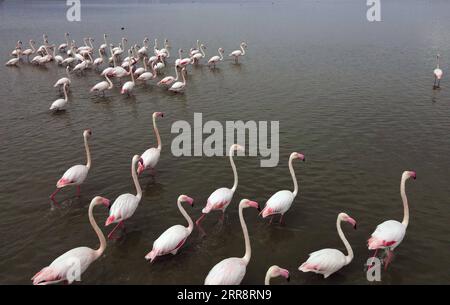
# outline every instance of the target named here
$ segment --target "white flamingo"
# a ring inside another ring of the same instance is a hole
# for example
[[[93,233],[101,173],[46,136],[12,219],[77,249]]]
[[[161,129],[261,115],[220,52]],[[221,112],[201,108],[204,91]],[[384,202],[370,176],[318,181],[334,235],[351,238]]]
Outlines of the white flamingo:
[[[181,74],[183,79],[182,83],[181,81],[178,81],[172,84],[173,85],[169,88],[169,92],[170,91],[177,93],[181,92],[185,89],[186,85],[186,77],[185,79],[186,68],[184,68],[181,70]]]
[[[102,92],[104,97],[105,94],[105,90],[111,90],[113,87],[113,85],[110,79],[109,78],[107,73],[103,76],[105,76],[106,81],[99,82],[90,89],[90,92]]]
[[[154,241],[152,250],[144,258],[153,262],[157,256],[162,256],[171,253],[172,255],[176,255],[178,251],[183,245],[187,239],[190,235],[193,229],[193,223],[191,218],[184,209],[181,204],[182,202],[186,202],[193,206],[193,199],[185,195],[181,195],[178,197],[177,204],[179,209],[182,215],[184,216],[188,223],[188,226],[186,227],[182,225],[175,225],[169,228],[165,231]]]
[[[49,110],[54,111],[60,111],[64,110],[68,103],[67,88],[67,83],[63,85],[64,99],[58,99],[53,102],[50,107]]]
[[[66,48],[70,47],[69,46],[69,33],[66,32],[65,35],[66,42],[59,45],[58,50],[61,52],[65,52]]]
[[[129,67],[129,73],[131,76],[131,81],[127,81],[122,87],[121,92],[121,94],[125,94],[125,93],[129,96],[134,88],[135,84],[134,74],[132,72],[133,67],[131,64]]]
[[[169,86],[173,83],[178,81],[179,76],[177,67],[175,65],[175,69],[176,77],[171,76],[167,76],[160,80],[157,84],[159,86]]]
[[[157,148],[153,147],[146,150],[141,156],[139,160],[138,168],[137,172],[139,176],[145,169],[149,169],[154,170],[159,160],[162,147],[161,139],[160,136],[159,131],[156,124],[156,118],[160,117],[164,117],[164,112],[154,112],[152,116],[154,132],[155,132],[157,140]]]
[[[211,66],[212,63],[214,69],[216,67],[216,63],[220,62],[218,61],[223,61],[223,56],[224,50],[223,48],[219,48],[218,51],[219,55],[214,56],[209,59],[208,62],[208,66]]]
[[[440,54],[437,54],[437,64],[436,68],[433,72],[435,77],[434,84],[433,88],[435,89],[440,88],[440,82],[443,75],[443,71],[440,68]],[[438,81],[438,83],[436,86],[436,81]]]
[[[288,270],[280,267],[276,265],[272,265],[268,270],[265,277],[265,285],[270,285],[270,279],[273,278],[281,276],[285,278],[286,278],[287,281],[290,281],[290,275]]]
[[[259,210],[259,206],[257,202],[246,199],[241,199],[239,206],[239,217],[244,236],[245,244],[245,254],[242,258],[234,257],[228,258],[223,260],[214,266],[209,272],[204,283],[206,285],[239,285],[244,277],[246,272],[246,268],[251,258],[251,248],[249,236],[246,224],[243,215],[243,209],[251,207]]]
[[[70,86],[71,84],[69,69],[69,65],[68,67],[67,65],[66,70],[67,77],[63,77],[58,80],[54,85],[53,87],[58,87],[60,88],[66,84],[68,85],[66,86]]]
[[[246,54],[245,49],[246,47],[247,49],[247,44],[245,42],[241,42],[240,46],[240,50],[236,50],[230,53],[229,56],[231,57],[233,56],[235,60],[235,63],[238,63],[238,59],[240,56],[244,56]]]
[[[198,64],[200,59],[203,58],[205,58],[206,55],[204,51],[206,48],[203,43],[202,45],[201,43],[200,48],[200,52],[196,53],[191,56],[191,60],[192,60],[194,64]]]

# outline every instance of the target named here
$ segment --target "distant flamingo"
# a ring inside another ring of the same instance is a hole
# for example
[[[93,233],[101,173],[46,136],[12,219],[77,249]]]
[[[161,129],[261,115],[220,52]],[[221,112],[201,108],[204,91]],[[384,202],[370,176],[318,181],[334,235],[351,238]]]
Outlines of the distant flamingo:
[[[86,152],[87,160],[87,165],[75,165],[69,168],[58,181],[56,185],[57,189],[51,194],[50,198],[53,200],[56,194],[64,187],[73,185],[77,185],[77,196],[81,195],[80,194],[80,186],[86,178],[91,167],[91,156],[88,141],[92,134],[92,132],[90,129],[86,129],[83,133],[84,143]]]
[[[233,56],[236,64],[238,63],[238,59],[240,56],[244,56],[246,54],[245,52],[245,48],[247,48],[247,44],[244,42],[243,41],[240,45],[240,50],[236,50],[230,53],[229,55],[230,57]]]
[[[66,82],[63,86],[64,98],[65,99],[58,99],[53,102],[50,107],[49,110],[54,111],[60,111],[65,110],[66,105],[68,104],[67,87],[68,86]]]
[[[157,84],[159,86],[169,86],[173,83],[178,81],[179,76],[178,74],[178,70],[176,66],[175,69],[176,77],[171,76],[167,76],[160,80]]]
[[[144,65],[144,72],[138,76],[137,80],[141,81],[145,81],[144,82],[148,80],[155,79],[157,75],[153,64],[151,64],[152,68],[152,72],[147,71],[147,63],[145,58],[145,56],[143,61]]]
[[[261,212],[263,218],[266,218],[268,216],[272,216],[270,222],[271,224],[274,214],[281,214],[280,223],[283,223],[283,218],[284,214],[288,211],[297,195],[298,191],[298,185],[292,163],[294,159],[299,159],[305,162],[305,157],[302,153],[293,152],[290,156],[288,163],[290,172],[293,180],[294,186],[294,191],[284,190],[279,191],[273,195],[269,199],[266,204],[265,208]]]
[[[212,63],[214,69],[215,67],[216,69],[216,63],[223,60],[223,56],[224,50],[223,48],[219,48],[218,51],[219,55],[214,56],[209,59],[208,62],[208,66],[210,67]]]
[[[60,88],[63,87],[66,83],[68,87],[71,83],[69,71],[70,67],[68,66],[67,65],[66,70],[67,77],[63,77],[58,80],[54,85],[53,87],[58,87]]]
[[[266,274],[265,281],[265,285],[270,285],[270,279],[276,277],[282,276],[282,277],[286,278],[287,281],[290,281],[290,275],[288,270],[286,269],[280,268],[280,267],[276,265],[272,265],[268,270]]]
[[[341,225],[341,220],[350,223],[356,230],[356,221],[345,213],[340,213],[337,218],[337,224],[336,224],[339,237],[340,237],[344,244],[348,253],[347,257],[340,251],[336,249],[324,249],[310,253],[307,261],[302,264],[299,268],[300,271],[307,272],[313,272],[318,274],[322,274],[326,278],[348,264],[352,261],[354,256],[353,251],[349,243],[345,237],[342,230]]]
[[[437,66],[435,70],[433,72],[435,77],[433,89],[437,89],[440,88],[440,82],[443,75],[443,71],[440,68],[440,54],[437,54]],[[437,87],[436,85],[436,81],[438,81]]]
[[[384,261],[386,270],[394,255],[393,251],[402,241],[404,239],[409,222],[409,211],[408,202],[405,190],[405,182],[410,178],[416,179],[416,172],[412,171],[404,171],[401,178],[400,189],[401,197],[403,202],[404,216],[401,223],[395,220],[389,220],[384,222],[377,226],[376,230],[372,233],[371,237],[368,241],[368,250],[375,250],[374,258],[376,256],[378,249],[384,249],[387,255]]]
[[[111,90],[113,87],[113,85],[111,81],[108,76],[108,73],[105,73],[105,77],[106,81],[99,82],[90,89],[90,92],[102,92],[104,97],[105,94],[105,90]]]
[[[191,48],[190,51],[189,56],[191,57],[196,54],[199,53],[200,53],[200,42],[198,39],[196,42],[196,48]]]
[[[18,63],[20,59],[20,57],[16,57],[18,58],[13,58],[9,60],[5,63],[5,66],[17,66]]]
[[[223,260],[214,266],[209,272],[204,283],[206,285],[239,285],[244,277],[246,272],[246,268],[251,258],[251,247],[247,227],[243,215],[243,209],[250,207],[255,208],[259,210],[259,206],[257,202],[246,199],[241,199],[239,206],[239,217],[244,236],[245,244],[245,254],[242,258],[232,257]]]
[[[58,49],[60,52],[64,52],[67,47],[69,47],[69,33],[65,33],[66,43],[60,44],[58,48]]]
[[[181,204],[182,202],[186,202],[193,206],[193,199],[185,195],[180,195],[177,201],[178,208],[183,216],[184,216],[188,223],[187,227],[180,225],[175,225],[169,228],[165,231],[158,237],[153,244],[153,249],[144,257],[151,262],[158,256],[162,256],[170,253],[174,255],[178,253],[177,252],[182,246],[190,235],[193,229],[193,223],[191,218],[184,209]]]
[[[131,75],[131,81],[127,81],[122,87],[121,92],[121,94],[125,94],[126,93],[129,97],[135,85],[135,82],[134,75],[132,72],[133,67],[130,63],[129,68],[129,75]]]
[[[152,170],[155,168],[159,160],[162,146],[160,135],[156,123],[156,118],[165,116],[163,112],[154,112],[152,116],[153,122],[153,127],[156,135],[158,147],[156,148],[153,147],[146,150],[141,156],[139,160],[138,168],[137,172],[139,176],[145,169],[149,168]]]
[[[194,64],[198,64],[200,59],[205,57],[206,55],[204,51],[206,48],[202,43],[200,46],[200,52],[196,53],[191,56],[191,60],[192,60]]]
[[[35,46],[35,42],[33,40],[29,40],[29,42],[30,48],[23,51],[22,54],[22,55],[27,56],[27,60],[28,62],[30,61],[29,58],[30,55],[35,53],[36,51]]]
[[[70,284],[76,279],[72,273],[74,272],[73,268],[79,264],[80,270],[79,276],[89,267],[91,263],[98,259],[102,255],[105,250],[107,245],[105,237],[95,221],[93,214],[93,210],[95,206],[102,204],[109,208],[109,200],[100,196],[96,196],[92,200],[89,207],[88,215],[90,223],[98,237],[100,244],[99,248],[96,250],[86,247],[78,247],[68,251],[57,258],[48,266],[44,268],[31,278],[34,285],[44,285],[53,284],[65,281]]]
[[[109,216],[106,221],[105,226],[108,226],[113,223],[118,223],[109,234],[107,238],[111,238],[113,234],[119,226],[124,227],[123,222],[128,219],[133,215],[137,208],[142,197],[142,191],[138,179],[136,172],[136,165],[139,159],[139,155],[134,155],[132,161],[131,169],[131,173],[136,190],[137,194],[135,195],[128,193],[122,194],[118,197],[116,199],[112,205],[109,212]]]
[[[185,76],[186,72],[186,68],[182,68],[181,73],[183,79],[182,83],[181,81],[178,81],[172,84],[173,85],[169,88],[169,92],[170,91],[177,93],[178,93],[184,90],[186,86],[186,80]]]
[[[197,226],[199,226],[201,222],[211,210],[222,210],[222,219],[224,218],[224,214],[226,209],[230,203],[237,188],[238,184],[238,176],[235,164],[233,160],[233,151],[242,151],[246,150],[242,146],[237,144],[232,144],[229,150],[229,154],[230,162],[233,172],[234,176],[234,183],[231,189],[224,187],[218,189],[213,192],[209,197],[206,204],[205,208],[203,208],[201,217],[196,221]]]

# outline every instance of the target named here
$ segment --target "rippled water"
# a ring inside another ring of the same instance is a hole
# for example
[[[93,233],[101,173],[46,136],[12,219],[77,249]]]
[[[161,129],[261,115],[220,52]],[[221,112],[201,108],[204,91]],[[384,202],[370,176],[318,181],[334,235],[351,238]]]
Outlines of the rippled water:
[[[449,283],[449,175],[450,85],[446,77],[442,83],[442,90],[432,90],[435,53],[441,52],[443,72],[449,71],[450,45],[450,3],[443,1],[382,1],[382,23],[367,23],[365,1],[348,0],[337,3],[333,1],[210,3],[113,4],[83,4],[82,22],[66,22],[64,4],[52,2],[0,1],[0,56],[5,63],[17,39],[24,41],[32,38],[42,45],[42,33],[47,33],[51,43],[63,43],[65,30],[80,43],[82,37],[93,36],[97,47],[106,31],[116,45],[123,35],[133,42],[141,42],[144,36],[170,39],[174,54],[179,47],[189,49],[199,39],[207,44],[207,57],[215,55],[218,47],[224,47],[226,54],[237,48],[241,39],[248,42],[248,54],[238,66],[227,58],[214,73],[204,66],[190,68],[186,94],[172,95],[151,84],[137,87],[132,98],[121,96],[116,86],[104,99],[89,94],[88,89],[102,79],[93,71],[73,78],[68,112],[52,116],[47,109],[59,94],[52,86],[65,70],[50,63],[45,69],[22,63],[19,68],[0,67],[0,151],[1,161],[0,192],[1,211],[0,282],[28,284],[32,275],[65,251],[81,245],[96,247],[98,240],[88,223],[87,208],[93,195],[102,195],[113,200],[121,193],[134,191],[130,174],[131,157],[156,143],[151,124],[152,111],[165,111],[166,117],[158,121],[163,143],[163,151],[155,180],[147,174],[139,179],[145,193],[137,212],[126,224],[126,232],[120,240],[109,242],[105,255],[85,272],[82,283],[202,284],[211,267],[225,257],[243,255],[244,247],[237,206],[240,198],[251,198],[263,204],[276,190],[293,187],[286,163],[291,151],[302,151],[308,162],[294,164],[300,184],[300,194],[285,217],[286,225],[270,225],[258,218],[255,210],[245,210],[253,253],[243,284],[261,284],[268,266],[277,264],[291,270],[291,284],[367,283],[363,265],[369,255],[365,241],[378,223],[388,219],[401,219],[403,210],[399,193],[399,184],[402,170],[417,170],[418,180],[407,182],[411,216],[406,238],[396,252],[396,258],[388,272],[382,272],[382,283]],[[232,185],[232,174],[227,157],[175,157],[170,153],[171,124],[178,120],[193,121],[193,112],[202,112],[204,120],[275,120],[280,122],[280,164],[274,168],[259,168],[260,157],[236,157],[240,183],[223,226],[218,225],[219,213],[209,214],[204,225],[209,234],[203,239],[196,230],[177,256],[158,259],[153,265],[143,260],[153,242],[168,226],[185,222],[176,207],[176,198],[182,193],[192,196],[197,204],[186,211],[196,219],[210,193],[218,187]],[[336,233],[336,215],[344,210],[358,221],[358,231],[343,227],[355,253],[354,261],[327,280],[296,270],[310,252],[326,247],[345,250]],[[58,205],[54,205],[48,198],[57,180],[69,166],[85,161],[82,130],[89,127],[94,131],[91,140],[93,167],[78,199],[74,189],[65,189],[57,195]],[[100,224],[104,223],[108,211],[98,208],[94,215]],[[172,63],[167,74],[173,74]]]

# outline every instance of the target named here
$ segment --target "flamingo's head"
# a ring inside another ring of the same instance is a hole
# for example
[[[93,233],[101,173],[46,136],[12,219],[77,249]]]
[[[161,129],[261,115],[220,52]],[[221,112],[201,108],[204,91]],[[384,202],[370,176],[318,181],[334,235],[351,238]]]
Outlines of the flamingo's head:
[[[231,153],[231,152],[237,150],[235,151],[239,151],[244,152],[245,150],[246,149],[242,146],[238,144],[234,144],[230,146],[230,155]]]
[[[350,223],[353,227],[355,230],[357,226],[356,221],[347,214],[345,213],[340,213],[338,217],[340,220]]]
[[[162,112],[154,112],[153,115],[154,118],[160,117],[164,117],[164,113]]]
[[[276,265],[274,265],[269,268],[268,272],[271,278],[272,277],[277,277],[281,276],[285,278],[286,278],[287,281],[290,281],[290,275],[288,270],[286,269],[284,269]]]
[[[106,198],[100,196],[96,196],[93,200],[96,204],[102,204],[106,207],[109,208],[110,206],[110,200]]]
[[[90,138],[88,137],[92,136],[92,132],[91,129],[86,129],[85,131],[84,129],[83,136],[86,138]]]
[[[304,154],[296,152],[292,152],[294,153],[291,153],[291,158],[296,159],[300,159],[302,161],[306,161],[306,159],[304,155]]]
[[[143,164],[143,159],[141,158],[139,158],[138,163],[138,167],[137,172],[139,176],[145,169],[144,162]]]
[[[224,53],[224,49],[223,48],[219,48],[218,50],[220,53]]]
[[[411,178],[416,179],[416,172],[414,171],[404,171],[403,173],[403,177],[404,179],[408,179]]]
[[[178,199],[179,202],[186,202],[192,206],[192,207],[194,206],[194,202],[193,198],[190,197],[186,195],[180,195]]]
[[[256,208],[259,212],[260,210],[260,208],[258,203],[254,201],[252,201],[248,199],[242,199],[239,205],[240,207],[245,208],[250,208],[248,207]]]

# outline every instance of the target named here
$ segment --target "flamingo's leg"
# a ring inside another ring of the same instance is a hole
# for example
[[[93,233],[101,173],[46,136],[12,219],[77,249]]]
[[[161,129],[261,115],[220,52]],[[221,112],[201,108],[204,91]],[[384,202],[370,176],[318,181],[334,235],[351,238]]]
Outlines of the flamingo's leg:
[[[77,197],[80,197],[80,185],[78,185],[77,188]]]
[[[225,215],[225,213],[223,209],[222,212],[220,219],[220,223],[221,221],[223,224]]]
[[[285,224],[283,220],[284,213],[283,215],[282,213],[279,221],[280,224]]]
[[[62,189],[58,188],[50,195],[51,200],[52,199],[54,199],[55,195]]]
[[[206,233],[203,228],[202,229],[201,223],[206,216],[207,215],[203,213],[202,216],[199,217],[199,219],[197,219],[196,224],[201,233],[202,236],[206,235]]]
[[[437,79],[435,75],[433,88],[435,89],[436,87],[436,81]]]
[[[391,263],[394,256],[394,255],[393,251],[392,251],[388,249],[387,250],[387,255],[384,261],[385,265],[385,268],[383,269],[387,270],[388,265]]]
[[[108,239],[112,239],[110,238],[112,237],[114,233],[117,229],[119,226],[123,227],[123,223],[121,220],[113,229],[108,235]]]
[[[440,88],[440,82],[441,80],[439,78],[437,88]]]
[[[273,218],[275,216],[272,215],[270,219],[269,225],[270,224],[272,224]]]

